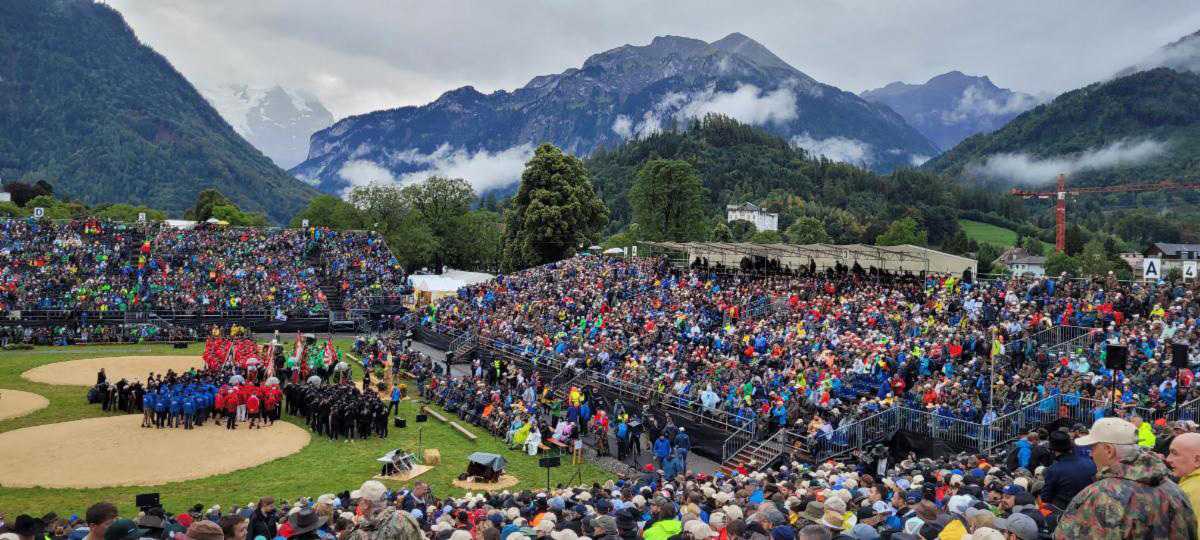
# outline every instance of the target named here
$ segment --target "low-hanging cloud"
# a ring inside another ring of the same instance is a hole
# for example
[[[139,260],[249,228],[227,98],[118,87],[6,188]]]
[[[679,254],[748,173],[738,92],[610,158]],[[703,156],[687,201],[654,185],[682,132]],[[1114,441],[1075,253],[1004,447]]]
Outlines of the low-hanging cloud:
[[[355,187],[364,186],[381,183],[393,183],[397,180],[391,171],[370,160],[356,159],[347,161],[338,171],[338,176],[350,183],[343,192],[343,196]]]
[[[787,122],[797,117],[796,99],[794,94],[790,88],[784,87],[768,92],[750,84],[739,84],[734,92],[717,92],[712,85],[692,95],[690,99],[675,115],[682,119],[700,117],[713,113],[726,115],[744,123],[756,125]]]
[[[984,116],[997,116],[1020,113],[1035,107],[1039,101],[1031,95],[1016,92],[1009,94],[1006,98],[990,97],[985,90],[977,85],[971,85],[965,89],[957,102],[954,110],[942,112],[942,121],[946,124],[954,124],[969,118]]]
[[[644,112],[636,123],[627,115],[618,115],[612,126],[614,132],[624,138],[644,138],[661,131],[668,120],[684,122],[692,118],[700,118],[708,114],[721,114],[751,125],[763,125],[773,123],[784,123],[798,117],[795,93],[787,86],[767,92],[752,84],[739,84],[735,90],[727,92],[717,91],[713,84],[694,93],[670,92],[664,95],[652,108]]]
[[[432,176],[440,176],[465,179],[478,194],[493,189],[504,187],[519,181],[524,165],[533,156],[533,146],[527,143],[495,152],[480,150],[473,152],[443,144],[428,154],[413,149],[392,153],[380,159],[353,159],[345,163],[337,174],[349,183],[343,192],[343,197],[355,187],[379,184],[394,184],[405,185],[421,182]],[[374,147],[360,147],[352,156],[364,155],[374,151]],[[393,169],[407,171],[399,174],[393,173]]]
[[[527,143],[495,152],[480,150],[473,152],[462,149],[456,149],[445,143],[427,155],[413,150],[394,154],[391,158],[397,165],[404,163],[423,166],[421,170],[404,174],[398,179],[401,184],[420,182],[433,175],[465,179],[479,193],[513,184],[519,180],[525,164],[533,156],[533,146]]]
[[[801,148],[815,155],[823,156],[829,160],[858,165],[868,165],[874,161],[874,154],[871,144],[859,140],[838,136],[821,139],[814,138],[806,132],[799,135],[793,136],[790,141],[793,146]]]
[[[1126,140],[1118,141],[1103,147],[1075,154],[1043,158],[1037,158],[1025,153],[1006,153],[989,156],[984,163],[971,165],[967,170],[971,174],[1009,180],[1016,183],[1035,184],[1047,183],[1060,174],[1070,175],[1077,172],[1138,164],[1164,155],[1168,150],[1168,144],[1152,140]]]

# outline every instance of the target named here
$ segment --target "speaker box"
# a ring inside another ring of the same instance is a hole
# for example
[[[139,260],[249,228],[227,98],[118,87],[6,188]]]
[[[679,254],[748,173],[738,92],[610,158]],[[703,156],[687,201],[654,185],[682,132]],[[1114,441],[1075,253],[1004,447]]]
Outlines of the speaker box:
[[[156,492],[152,493],[139,494],[135,496],[135,505],[140,509],[153,508],[160,507],[160,494]]]
[[[554,456],[552,457],[544,457],[539,459],[539,466],[543,468],[555,468],[561,466],[561,460],[559,456]]]
[[[1111,370],[1118,371],[1127,369],[1127,362],[1128,348],[1124,345],[1108,345],[1106,351],[1106,368]]]
[[[188,345],[186,342],[176,342],[172,344],[175,349],[186,349]]]
[[[1189,362],[1188,358],[1189,352],[1189,344],[1171,343],[1171,349],[1173,366],[1177,368],[1185,368],[1189,367]]]
[[[399,428],[406,428],[406,423],[407,425],[406,419],[399,417],[394,417],[394,427]]]
[[[415,418],[416,422],[419,423],[423,423],[428,421],[428,416],[425,414],[417,414]]]

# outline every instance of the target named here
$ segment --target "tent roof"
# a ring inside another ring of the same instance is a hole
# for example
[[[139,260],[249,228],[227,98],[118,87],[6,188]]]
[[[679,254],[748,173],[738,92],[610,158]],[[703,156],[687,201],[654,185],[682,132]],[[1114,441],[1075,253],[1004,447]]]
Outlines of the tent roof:
[[[474,452],[467,457],[470,462],[477,463],[490,467],[494,471],[503,471],[507,463],[504,457],[497,454],[481,452]]]

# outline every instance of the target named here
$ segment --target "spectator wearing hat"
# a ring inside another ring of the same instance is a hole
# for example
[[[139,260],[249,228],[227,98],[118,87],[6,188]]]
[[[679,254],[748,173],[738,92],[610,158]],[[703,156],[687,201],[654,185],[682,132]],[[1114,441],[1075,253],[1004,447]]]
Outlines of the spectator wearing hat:
[[[380,482],[375,480],[367,480],[357,491],[357,512],[361,517],[345,538],[349,540],[422,540],[420,524],[411,514],[386,503],[387,488]]]
[[[1179,481],[1179,486],[1187,496],[1191,503],[1194,511],[1200,511],[1200,434],[1194,433],[1181,433],[1173,438],[1166,461]]]
[[[126,519],[116,519],[105,529],[104,540],[138,540],[146,537],[148,530],[139,528],[132,520]]]
[[[1092,538],[1153,538],[1188,539],[1196,538],[1198,527],[1195,514],[1185,494],[1169,477],[1170,472],[1162,459],[1138,446],[1137,428],[1129,422],[1118,418],[1103,418],[1096,421],[1087,435],[1075,440],[1075,444],[1091,446],[1093,459],[1098,468],[1097,481],[1082,490],[1065,510],[1055,531],[1055,539]]]
[[[995,523],[997,529],[1004,533],[1007,540],[1037,540],[1039,537],[1039,528],[1037,523],[1028,515],[1021,513],[1016,513],[1006,518],[997,519]]]
[[[286,527],[291,530],[288,540],[318,540],[322,537],[317,532],[326,522],[326,518],[317,514],[312,508],[306,507],[289,514]]]
[[[1053,464],[1045,470],[1043,487],[1040,493],[1041,500],[1050,506],[1055,514],[1061,513],[1075,496],[1095,479],[1096,467],[1090,457],[1079,456],[1069,434],[1061,430],[1057,430],[1049,435],[1049,448],[1055,455]]]

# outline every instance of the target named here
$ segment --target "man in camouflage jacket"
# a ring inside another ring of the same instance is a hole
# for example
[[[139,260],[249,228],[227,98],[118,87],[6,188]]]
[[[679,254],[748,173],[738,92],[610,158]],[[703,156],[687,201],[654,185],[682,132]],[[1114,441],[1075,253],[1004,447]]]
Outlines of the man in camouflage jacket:
[[[1105,418],[1096,421],[1087,435],[1076,439],[1076,445],[1092,446],[1093,458],[1097,466],[1097,480],[1076,495],[1064,513],[1054,535],[1055,539],[1121,539],[1142,538],[1197,539],[1197,522],[1188,498],[1169,477],[1170,471],[1159,455],[1137,446],[1136,428],[1129,422],[1116,418]]]
[[[386,489],[379,481],[369,480],[363,484],[361,488],[351,495],[358,495],[358,507],[362,515],[344,539],[348,540],[424,540],[419,524],[413,516],[388,504],[385,498]]]

